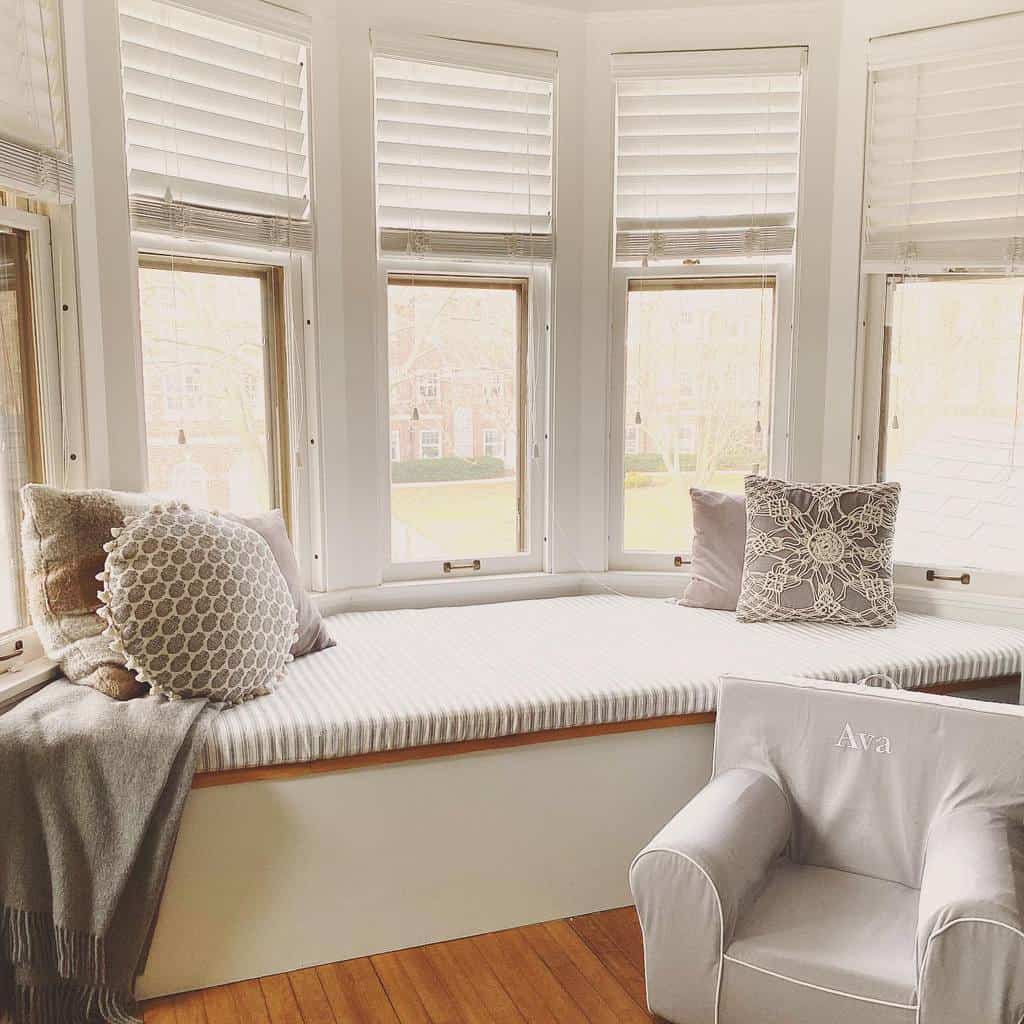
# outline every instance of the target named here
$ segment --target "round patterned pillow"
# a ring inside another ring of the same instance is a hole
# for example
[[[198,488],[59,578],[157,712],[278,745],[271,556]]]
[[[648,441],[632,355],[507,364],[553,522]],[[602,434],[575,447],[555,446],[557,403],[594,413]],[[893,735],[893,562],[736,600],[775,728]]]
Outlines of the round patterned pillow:
[[[205,697],[232,705],[269,692],[286,667],[296,632],[296,609],[268,544],[258,533],[237,522],[178,503],[157,505],[125,521],[123,528],[112,530],[113,540],[108,543],[100,611],[112,649],[123,654],[127,666],[156,693],[171,699]]]

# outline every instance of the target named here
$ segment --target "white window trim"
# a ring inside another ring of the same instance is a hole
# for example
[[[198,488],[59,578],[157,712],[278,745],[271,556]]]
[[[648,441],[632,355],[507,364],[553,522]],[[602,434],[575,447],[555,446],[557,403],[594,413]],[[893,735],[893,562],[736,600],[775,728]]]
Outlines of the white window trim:
[[[61,222],[56,218],[69,216],[65,208],[57,208],[52,218],[4,206],[0,210],[0,227],[10,227],[28,234],[33,325],[35,336],[38,376],[41,383],[40,406],[41,439],[45,480],[56,487],[82,487],[85,482],[83,403],[76,304],[69,296],[74,294],[73,254],[69,255],[70,222]],[[18,664],[22,665],[40,649],[34,629],[29,625],[0,633],[5,643],[22,640],[27,654]],[[59,259],[69,268],[70,280],[63,280],[54,267],[54,259]],[[59,305],[68,305],[68,309],[58,318]]]
[[[283,338],[288,376],[286,396],[290,447],[288,454],[290,479],[288,519],[304,585],[307,589],[322,590],[325,585],[322,562],[316,555],[325,548],[325,518],[322,513],[320,463],[308,450],[320,418],[320,403],[316,365],[316,336],[311,317],[307,313],[313,302],[313,259],[311,254],[257,249],[236,245],[171,238],[137,232],[132,234],[136,364],[140,370],[137,385],[141,412],[144,419],[141,324],[138,305],[138,266],[141,253],[198,258],[207,258],[282,268],[284,278],[285,329]],[[147,472],[148,464],[143,421],[143,474]]]
[[[881,436],[881,414],[884,379],[884,340],[889,273],[865,274],[862,290],[865,305],[858,356],[855,414],[857,418],[853,435],[853,479],[863,482],[877,482]],[[897,586],[923,587],[934,591],[948,591],[960,596],[984,595],[1024,598],[1024,574],[985,569],[940,560],[929,563],[895,562],[894,576]],[[965,571],[969,572],[972,581],[966,586],[955,580],[928,580],[926,574],[931,569],[938,575],[959,577]],[[963,279],[966,275],[943,269],[951,280]],[[934,276],[941,272],[936,267],[920,271]]]
[[[769,276],[775,279],[775,346],[772,373],[772,415],[769,471],[775,476],[787,476],[791,422],[791,376],[793,341],[794,268],[791,261],[755,262],[744,264],[709,264],[697,266],[649,268],[619,267],[612,270],[612,343],[608,416],[609,424],[608,564],[610,570],[687,572],[690,551],[657,552],[627,551],[624,547],[624,452],[626,352],[625,341],[628,287],[631,280],[728,278]],[[683,565],[676,564],[677,557],[683,560]]]
[[[525,474],[525,551],[512,555],[490,556],[485,552],[453,552],[425,561],[393,561],[390,548],[390,481],[389,462],[381,458],[378,485],[381,497],[383,582],[392,582],[456,578],[443,572],[444,560],[479,559],[480,569],[471,571],[473,576],[546,572],[549,512],[547,490],[549,399],[549,322],[550,268],[545,264],[501,264],[395,259],[378,260],[377,353],[377,394],[389,394],[388,367],[387,281],[390,274],[479,278],[528,279],[528,344],[533,356],[527,360],[528,377],[525,385],[534,389],[526,404],[526,464],[519,470]],[[386,437],[390,429],[390,402],[378,401],[378,437]]]

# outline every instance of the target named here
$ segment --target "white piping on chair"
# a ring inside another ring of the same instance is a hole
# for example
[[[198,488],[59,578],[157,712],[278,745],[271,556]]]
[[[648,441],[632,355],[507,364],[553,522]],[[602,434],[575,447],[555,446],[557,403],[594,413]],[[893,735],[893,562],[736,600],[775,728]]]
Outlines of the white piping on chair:
[[[739,959],[733,956],[725,955],[724,959],[734,963],[793,984],[834,995],[841,996],[864,1002],[900,1009],[917,1010],[919,1005],[915,1003],[906,1004],[873,998],[822,986],[791,977]]]
[[[965,923],[978,923],[992,925],[1006,929],[1015,934],[1024,942],[1024,931],[1006,923],[981,917],[965,917],[954,919],[930,934],[922,961],[918,979],[919,997],[916,1018],[916,1024],[921,1024],[921,1012],[923,1001],[923,990],[921,982],[925,974],[928,960],[932,947],[933,941],[955,925]],[[1024,1024],[1024,1016],[1022,1016],[1018,1024]]]
[[[719,916],[719,961],[715,997],[714,1024],[719,1024],[720,996],[725,955],[724,948],[724,917],[719,890],[705,868],[692,857],[680,851],[665,847],[656,847],[643,850],[632,861],[629,871],[630,878],[634,868],[643,857],[653,853],[664,853],[676,856],[688,862],[703,875],[715,897]],[[649,972],[647,968],[647,942],[642,918],[638,913],[644,946],[645,992],[649,1009],[652,1013],[649,991]]]

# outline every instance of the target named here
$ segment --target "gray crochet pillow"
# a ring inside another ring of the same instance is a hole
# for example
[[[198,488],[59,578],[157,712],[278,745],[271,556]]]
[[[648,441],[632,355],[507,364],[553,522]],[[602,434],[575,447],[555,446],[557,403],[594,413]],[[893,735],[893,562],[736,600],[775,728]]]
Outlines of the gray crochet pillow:
[[[202,697],[233,704],[267,693],[285,670],[296,635],[296,611],[283,576],[266,541],[258,533],[237,522],[177,503],[155,505],[111,531],[114,538],[107,546],[100,614],[108,622],[104,633],[115,652],[123,653],[126,665],[156,693],[172,699]]]
[[[836,622],[864,626],[894,625],[897,616],[892,569],[893,538],[901,485],[893,483],[855,485],[795,484],[758,476],[745,477],[747,527],[742,582],[736,617],[741,622],[776,621]]]

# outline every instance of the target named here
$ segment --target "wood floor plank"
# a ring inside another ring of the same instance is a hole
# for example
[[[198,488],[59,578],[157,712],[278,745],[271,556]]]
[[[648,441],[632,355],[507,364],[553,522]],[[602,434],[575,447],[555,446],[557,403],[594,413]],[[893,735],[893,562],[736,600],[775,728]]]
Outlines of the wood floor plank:
[[[208,1021],[212,1024],[248,1024],[241,1016],[233,994],[229,986],[224,985],[202,990],[202,997]]]
[[[604,912],[598,920],[612,938],[619,946],[642,971],[644,966],[643,939],[638,918],[634,907],[630,906]]]
[[[597,954],[587,946],[566,921],[554,921],[541,926],[598,993],[619,1021],[635,1024],[647,1022],[651,1019],[646,1007],[646,1001],[639,1005],[630,993],[606,967]]]
[[[646,989],[642,970],[619,946],[602,926],[598,915],[589,915],[570,919],[570,924],[584,942],[600,959],[615,978],[626,990],[637,1004],[642,1007],[646,1007]]]
[[[586,1019],[573,999],[562,987],[519,932],[512,930],[477,937],[475,941],[508,992],[531,1024],[536,1021],[575,1022],[586,1024]]]
[[[167,996],[148,1001],[142,1008],[144,1024],[176,1024],[176,1017],[173,996]]]
[[[399,1019],[369,958],[358,959],[319,967],[317,973],[336,1018],[339,1024],[399,1024]]]
[[[464,939],[426,947],[427,955],[434,961],[436,969],[443,969],[452,964],[469,983],[478,1001],[496,1024],[525,1024],[525,1019],[475,943],[470,939]]]
[[[178,994],[174,997],[175,1017],[176,1024],[207,1024],[207,1018],[201,992],[187,992]]]
[[[467,1024],[494,1024],[495,1019],[468,977],[446,948],[446,943],[422,948],[421,952],[435,974],[442,980],[463,1021]]]
[[[288,978],[304,1024],[336,1024],[336,1018],[314,967],[290,972]]]
[[[643,974],[642,939],[634,908],[628,907],[574,918],[290,972],[152,1000],[140,1007],[146,1024],[650,1024]]]
[[[446,984],[447,979],[443,979],[433,967],[421,947],[399,951],[396,955],[410,981],[415,988],[433,1024],[471,1024],[461,1012]],[[484,1019],[474,1015],[473,1021]]]
[[[569,994],[588,1020],[597,1024],[616,1024],[618,1018],[607,1004],[602,996],[576,966],[568,955],[541,925],[522,928],[521,933],[565,991]]]
[[[260,979],[260,984],[269,1014],[271,1024],[304,1024],[298,1005],[287,974],[278,974],[264,977]]]
[[[227,986],[231,993],[243,1024],[270,1024],[270,1016],[259,979],[235,982]],[[220,1024],[220,1021],[215,1021],[211,1019],[208,1024]]]
[[[395,952],[371,957],[371,962],[396,1013],[403,1024],[432,1024],[430,1017]]]

